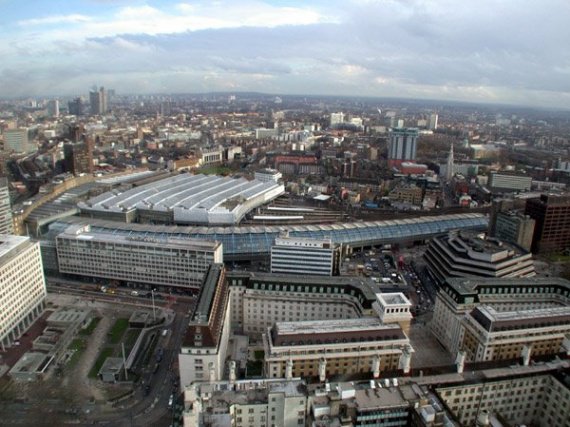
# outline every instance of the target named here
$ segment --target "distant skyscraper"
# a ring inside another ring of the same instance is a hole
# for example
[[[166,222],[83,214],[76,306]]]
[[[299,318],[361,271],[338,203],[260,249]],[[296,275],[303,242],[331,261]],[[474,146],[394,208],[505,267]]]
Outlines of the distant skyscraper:
[[[78,97],[68,102],[68,106],[69,114],[79,116],[83,114],[83,103],[82,98]]]
[[[8,182],[6,178],[0,178],[0,234],[13,234],[13,228],[11,208],[10,198],[9,193]]]
[[[539,253],[557,252],[570,248],[570,195],[566,194],[562,195],[547,194],[543,194],[540,198],[527,200],[525,214],[536,220],[532,246],[532,252]]]
[[[340,112],[336,112],[338,113],[331,113],[330,120],[330,126],[331,128],[335,126],[336,125],[342,124],[344,121],[344,113]]]
[[[429,120],[429,124],[428,128],[431,130],[436,130],[438,126],[438,114],[434,113],[432,115],[431,113]]]
[[[388,158],[388,164],[390,167],[394,166],[398,166],[405,161],[415,161],[416,157],[417,140],[418,138],[419,132],[417,128],[396,128],[391,130],[390,134],[390,138]]]
[[[54,117],[55,118],[59,117],[59,100],[55,99],[57,100],[52,100],[48,101],[47,106],[47,113],[50,117]]]
[[[64,145],[64,162],[66,171],[78,175],[82,173],[93,173],[93,156],[91,144],[87,142],[79,142],[81,143],[69,144]]]
[[[31,151],[28,139],[28,128],[16,128],[14,129],[6,129],[3,134],[4,136],[4,151],[12,151],[20,153],[25,153]]]
[[[92,115],[101,115],[107,113],[107,93],[103,86],[98,89],[95,86],[91,92],[90,90],[90,110]]]

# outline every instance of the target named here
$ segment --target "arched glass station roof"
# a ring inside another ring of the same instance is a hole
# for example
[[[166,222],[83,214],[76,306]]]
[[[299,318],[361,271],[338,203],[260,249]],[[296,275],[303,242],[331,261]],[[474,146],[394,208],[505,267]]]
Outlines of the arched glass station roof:
[[[323,225],[257,226],[212,227],[194,226],[169,226],[123,223],[113,221],[72,217],[66,218],[51,224],[49,234],[54,237],[71,224],[90,224],[92,232],[127,236],[146,237],[166,240],[170,237],[181,239],[191,239],[214,240],[223,242],[224,260],[242,259],[269,254],[274,239],[283,231],[288,231],[291,237],[315,238],[319,239],[330,238],[333,242],[355,247],[394,243],[402,241],[421,240],[458,229],[471,230],[485,230],[489,224],[485,215],[473,213],[468,213],[397,220],[342,223]]]

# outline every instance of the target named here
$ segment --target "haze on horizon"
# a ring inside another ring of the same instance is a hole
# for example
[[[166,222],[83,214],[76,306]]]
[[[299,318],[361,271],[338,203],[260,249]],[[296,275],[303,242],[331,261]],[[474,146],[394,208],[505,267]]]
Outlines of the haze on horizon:
[[[25,1],[0,0],[4,20],[0,27],[2,61],[0,65],[0,97],[84,95],[93,84],[115,89],[119,93],[188,93],[242,91],[287,94],[369,96],[494,103],[570,109],[570,56],[568,52],[570,4],[567,0],[465,0],[397,0],[293,1],[280,0],[196,1],[91,0]]]

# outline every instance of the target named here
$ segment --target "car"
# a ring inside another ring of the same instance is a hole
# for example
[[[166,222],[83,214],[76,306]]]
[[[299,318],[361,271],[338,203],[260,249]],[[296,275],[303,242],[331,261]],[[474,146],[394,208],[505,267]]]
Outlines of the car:
[[[145,384],[144,391],[144,396],[148,396],[150,392],[150,386],[148,383],[146,386]]]
[[[168,401],[168,406],[170,409],[173,405],[174,398],[174,394],[171,394]]]

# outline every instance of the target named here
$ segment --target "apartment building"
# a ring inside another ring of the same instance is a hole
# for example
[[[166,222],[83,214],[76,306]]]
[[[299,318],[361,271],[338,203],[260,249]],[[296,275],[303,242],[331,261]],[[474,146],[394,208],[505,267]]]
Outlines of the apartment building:
[[[463,317],[479,306],[485,305],[493,308],[498,312],[511,312],[540,309],[545,309],[570,306],[570,282],[560,278],[544,278],[534,277],[532,278],[488,279],[480,278],[450,278],[443,283],[436,298],[431,326],[432,332],[448,351],[455,355],[462,347],[464,328],[462,321]]]
[[[0,347],[2,351],[11,346],[32,324],[43,312],[46,294],[46,288],[42,265],[39,243],[31,241],[29,237],[24,237],[0,234]]]
[[[194,239],[179,239],[172,237],[161,239],[112,234],[91,230],[90,226],[71,225],[56,237],[57,256],[60,273],[91,277],[96,277],[148,285],[174,286],[183,289],[198,290],[210,265],[223,262],[223,249],[221,243]]]
[[[329,276],[338,275],[341,255],[341,245],[333,243],[331,239],[317,239],[290,237],[288,232],[284,232],[276,239],[274,244],[271,248],[271,273],[311,275],[312,276]]]

